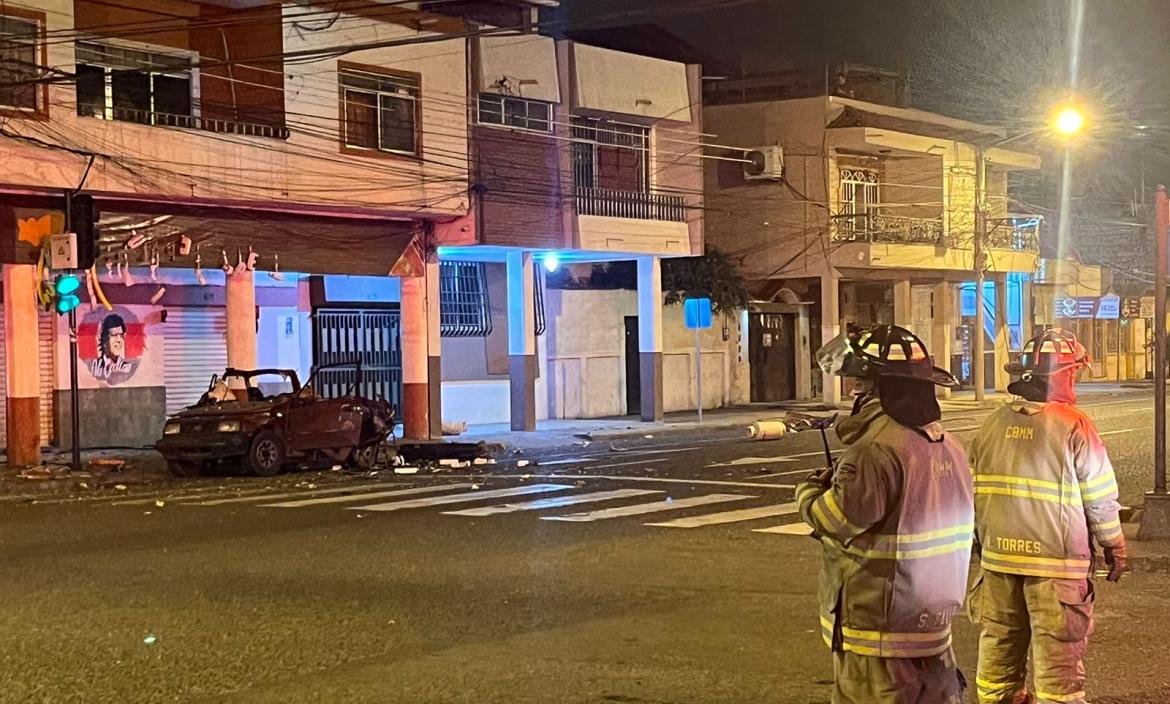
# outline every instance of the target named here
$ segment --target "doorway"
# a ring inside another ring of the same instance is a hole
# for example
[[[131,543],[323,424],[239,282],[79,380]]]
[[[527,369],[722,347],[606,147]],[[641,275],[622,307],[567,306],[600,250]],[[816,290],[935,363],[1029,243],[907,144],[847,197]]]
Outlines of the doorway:
[[[626,415],[637,415],[641,414],[640,403],[640,355],[638,321],[638,316],[625,316],[625,375]]]
[[[750,398],[751,402],[771,402],[792,400],[795,396],[795,316],[791,314],[752,312],[749,317]]]

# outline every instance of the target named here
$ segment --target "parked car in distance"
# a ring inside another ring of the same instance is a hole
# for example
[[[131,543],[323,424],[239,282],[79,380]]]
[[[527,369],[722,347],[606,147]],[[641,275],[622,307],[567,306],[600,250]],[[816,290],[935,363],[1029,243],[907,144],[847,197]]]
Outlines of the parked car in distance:
[[[286,369],[241,370],[229,368],[221,375],[214,374],[202,399],[168,419],[157,447],[176,476],[196,476],[215,463],[229,467],[234,463],[259,476],[274,476],[291,462],[325,460],[368,467],[394,429],[394,408],[385,400],[359,397],[355,383],[343,397],[321,399],[310,382],[302,386],[295,371]],[[314,370],[314,375],[322,369],[354,365],[331,365]]]

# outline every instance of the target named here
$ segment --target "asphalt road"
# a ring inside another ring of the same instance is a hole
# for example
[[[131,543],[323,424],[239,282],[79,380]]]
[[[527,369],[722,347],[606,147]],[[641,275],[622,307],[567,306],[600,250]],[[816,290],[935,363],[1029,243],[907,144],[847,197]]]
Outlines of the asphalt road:
[[[820,547],[804,534],[791,505],[793,484],[824,461],[815,434],[768,442],[676,438],[611,445],[598,443],[544,455],[536,466],[496,465],[489,474],[464,470],[435,475],[355,477],[332,474],[291,475],[272,480],[196,480],[174,487],[24,501],[0,496],[0,702],[376,702],[431,703],[539,702],[653,704],[764,702],[803,704],[828,701],[829,659],[816,633],[815,596]],[[1165,573],[1138,572],[1120,587],[1101,587],[1098,628],[1089,664],[1094,702],[1170,702],[1162,646],[1170,632],[1163,617],[1170,605]],[[1134,502],[1147,486],[1150,462],[1149,398],[1095,399],[1089,406],[1115,459],[1125,502]],[[965,439],[974,434],[985,411],[949,414],[946,425]],[[971,671],[975,632],[964,621],[955,640],[961,661]]]

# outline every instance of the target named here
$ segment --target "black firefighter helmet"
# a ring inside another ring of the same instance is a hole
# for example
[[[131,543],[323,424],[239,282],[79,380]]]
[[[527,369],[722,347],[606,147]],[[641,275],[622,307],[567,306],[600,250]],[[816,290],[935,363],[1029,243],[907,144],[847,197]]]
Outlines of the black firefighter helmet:
[[[958,383],[952,374],[935,366],[923,342],[910,331],[899,326],[886,324],[860,330],[856,329],[848,330],[824,345],[816,354],[818,364],[825,373],[829,374],[875,380],[879,377],[902,378],[929,382],[939,386],[954,387]]]
[[[1026,343],[1020,355],[1016,360],[1005,365],[1005,370],[1010,374],[1027,378],[1034,376],[1050,376],[1069,369],[1077,369],[1089,365],[1090,359],[1087,351],[1072,332],[1056,328],[1042,331]]]

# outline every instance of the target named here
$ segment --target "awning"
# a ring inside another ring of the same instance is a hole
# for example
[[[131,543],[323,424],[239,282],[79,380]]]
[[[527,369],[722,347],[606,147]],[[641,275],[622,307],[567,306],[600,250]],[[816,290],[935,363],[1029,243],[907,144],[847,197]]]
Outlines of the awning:
[[[99,221],[99,262],[106,261],[191,269],[199,267],[209,270],[248,261],[252,255],[255,269],[317,274],[342,274],[376,276],[421,276],[423,259],[415,243],[415,227],[406,221],[348,219],[224,209],[173,208],[171,212],[134,212],[121,202],[115,207],[104,204]],[[6,263],[36,263],[44,237],[64,231],[61,209],[0,204],[0,256]],[[148,206],[142,209],[161,210]]]

